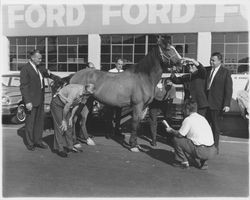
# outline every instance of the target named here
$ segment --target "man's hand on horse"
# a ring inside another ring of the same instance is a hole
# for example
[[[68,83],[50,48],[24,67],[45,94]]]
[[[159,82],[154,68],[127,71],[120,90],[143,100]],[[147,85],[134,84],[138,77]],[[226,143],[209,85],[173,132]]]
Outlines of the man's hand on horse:
[[[69,120],[69,127],[72,127],[73,125],[73,117],[70,117]]]

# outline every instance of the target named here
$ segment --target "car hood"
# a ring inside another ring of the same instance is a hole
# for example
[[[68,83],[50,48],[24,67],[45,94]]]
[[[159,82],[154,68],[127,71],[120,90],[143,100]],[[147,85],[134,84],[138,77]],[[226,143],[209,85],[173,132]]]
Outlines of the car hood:
[[[18,87],[7,87],[3,86],[2,89],[2,95],[13,96],[21,95],[20,88]]]

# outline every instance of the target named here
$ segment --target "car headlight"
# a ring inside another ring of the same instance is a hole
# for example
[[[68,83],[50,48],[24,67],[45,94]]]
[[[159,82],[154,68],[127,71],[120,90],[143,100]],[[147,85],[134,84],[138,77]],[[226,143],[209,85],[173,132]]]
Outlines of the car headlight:
[[[4,95],[3,97],[2,95],[2,105],[9,105],[10,103],[10,98],[9,97]]]

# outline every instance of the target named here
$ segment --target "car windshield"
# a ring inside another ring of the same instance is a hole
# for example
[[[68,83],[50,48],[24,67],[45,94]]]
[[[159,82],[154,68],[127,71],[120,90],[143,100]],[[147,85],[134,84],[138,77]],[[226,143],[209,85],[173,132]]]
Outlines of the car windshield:
[[[20,77],[16,76],[11,76],[13,77],[2,77],[2,84],[3,86],[12,87],[19,87],[20,85]],[[11,79],[11,81],[9,84],[9,80]]]
[[[4,86],[8,86],[10,77],[2,77],[2,85]]]
[[[15,87],[19,87],[20,85],[20,77],[12,77],[12,79],[10,85],[10,86]]]

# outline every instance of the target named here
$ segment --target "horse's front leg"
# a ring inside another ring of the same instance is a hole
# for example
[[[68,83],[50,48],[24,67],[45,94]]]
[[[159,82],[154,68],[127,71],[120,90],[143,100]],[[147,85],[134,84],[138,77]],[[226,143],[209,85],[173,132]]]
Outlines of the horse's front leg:
[[[142,117],[142,110],[143,106],[139,104],[139,105],[134,106],[133,108],[132,125],[131,135],[129,141],[129,145],[130,143],[131,148],[130,150],[134,152],[138,152],[139,150],[137,146],[137,134],[139,123]]]
[[[89,112],[88,108],[86,107],[88,106],[84,106],[81,112],[81,118],[79,122],[80,127],[81,127],[79,135],[79,139],[82,139],[87,140],[89,137],[86,126],[87,119]]]

